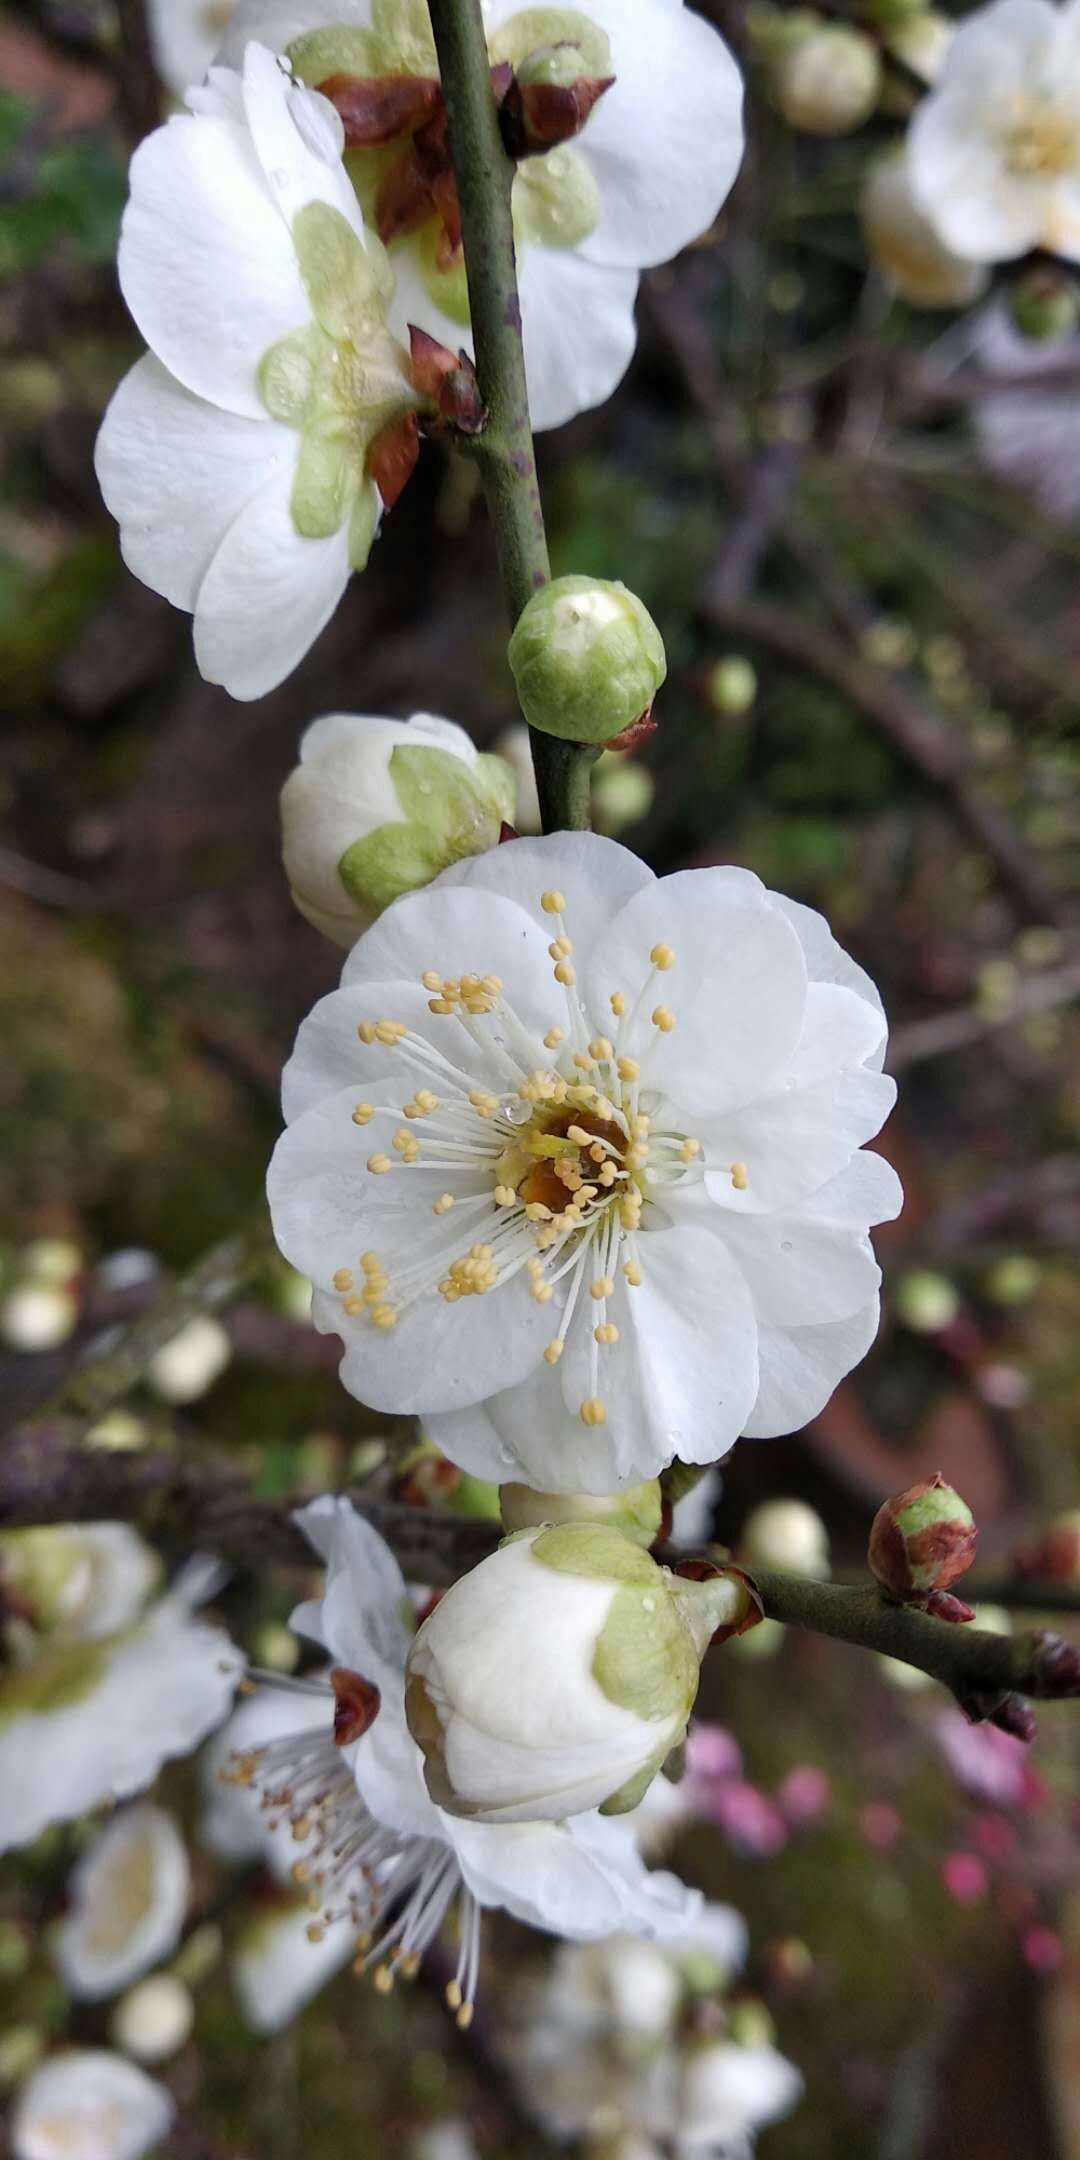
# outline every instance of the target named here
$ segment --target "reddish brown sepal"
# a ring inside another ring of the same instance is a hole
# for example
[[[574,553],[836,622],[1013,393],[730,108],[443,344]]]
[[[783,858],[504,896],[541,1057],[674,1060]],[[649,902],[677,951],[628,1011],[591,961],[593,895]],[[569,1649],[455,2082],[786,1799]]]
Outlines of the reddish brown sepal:
[[[650,704],[644,714],[615,737],[608,740],[603,747],[608,750],[621,753],[630,751],[649,738],[657,731],[659,723],[655,717],[654,705]]]
[[[329,1675],[335,1698],[334,1739],[336,1744],[343,1748],[361,1739],[371,1728],[381,1708],[381,1695],[378,1687],[350,1669],[334,1667]]]
[[[338,73],[318,85],[320,93],[332,103],[344,122],[346,148],[386,146],[402,134],[415,132],[441,107],[442,93],[439,80],[401,74],[364,78]]]
[[[383,429],[368,452],[367,473],[376,486],[386,510],[393,509],[414,470],[419,454],[419,437],[417,417],[414,413],[407,413]]]
[[[521,837],[513,826],[504,820],[501,824],[498,844],[501,845]]]
[[[924,1609],[929,1614],[950,1624],[966,1624],[976,1618],[976,1609],[948,1591],[937,1589],[928,1593],[925,1599]]]
[[[738,1565],[730,1562],[718,1564],[703,1557],[677,1562],[673,1572],[679,1577],[700,1582],[720,1577],[735,1578],[742,1586],[745,1598],[744,1610],[737,1619],[718,1628],[711,1638],[711,1645],[716,1646],[744,1634],[762,1622],[766,1617],[763,1599],[751,1575]]]
[[[868,1553],[869,1565],[886,1595],[897,1601],[924,1603],[929,1592],[945,1590],[971,1566],[976,1554],[978,1531],[963,1503],[939,1472],[883,1504],[871,1527]],[[938,1518],[915,1527],[904,1518],[930,1492],[943,1495]]]
[[[435,413],[427,418],[427,428],[442,426],[471,437],[483,430],[487,416],[480,394],[475,368],[468,354],[463,350],[456,355],[420,327],[409,325],[413,385],[417,391],[435,407]]]
[[[543,153],[558,145],[571,141],[582,131],[598,101],[612,85],[615,78],[581,78],[566,86],[515,81],[502,100],[500,119],[504,141],[509,155],[516,159]]]

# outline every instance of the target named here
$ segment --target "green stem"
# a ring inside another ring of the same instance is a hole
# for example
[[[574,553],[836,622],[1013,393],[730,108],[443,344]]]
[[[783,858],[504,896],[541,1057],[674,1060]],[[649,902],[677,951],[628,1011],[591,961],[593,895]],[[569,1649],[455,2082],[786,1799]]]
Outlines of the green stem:
[[[494,532],[504,594],[511,626],[551,574],[536,466],[524,363],[511,200],[515,166],[504,148],[490,78],[490,66],[480,0],[430,0],[430,13],[446,102],[460,205],[478,381],[488,418],[484,431],[468,446],[478,461]],[[590,820],[590,767],[598,752],[594,746],[572,744],[532,731],[532,745],[544,830],[588,828]]]

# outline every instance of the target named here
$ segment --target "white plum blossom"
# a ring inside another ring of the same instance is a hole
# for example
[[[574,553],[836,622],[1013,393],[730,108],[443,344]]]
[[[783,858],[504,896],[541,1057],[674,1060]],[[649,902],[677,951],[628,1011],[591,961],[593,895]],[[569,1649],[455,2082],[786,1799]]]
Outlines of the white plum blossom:
[[[165,1761],[187,1753],[226,1717],[244,1662],[222,1630],[194,1617],[192,1608],[206,1591],[206,1580],[196,1566],[143,1614],[110,1634],[93,1634],[76,1641],[45,1641],[0,1673],[0,1852],[31,1842],[51,1823],[70,1820],[106,1802],[128,1798],[150,1784]]]
[[[655,2082],[646,2102],[646,2124],[652,2135],[668,2143],[677,2160],[750,2160],[757,2132],[790,2113],[800,2098],[804,2083],[797,2069],[769,2042],[748,2042],[724,2038],[684,2048],[676,2059],[670,2059]]]
[[[305,1841],[294,1874],[322,1914],[308,1925],[316,1942],[335,1929],[354,1950],[359,1938],[384,1987],[398,1971],[410,1975],[452,1908],[458,1914],[460,1953],[448,1999],[464,2024],[469,2021],[477,1982],[482,1909],[500,1906],[527,1923],[575,1939],[597,1938],[628,1926],[659,1936],[686,1931],[700,1909],[700,1898],[669,1875],[645,1870],[628,1825],[588,1813],[567,1822],[536,1821],[493,1826],[463,1821],[438,1809],[425,1789],[421,1757],[405,1718],[405,1669],[414,1615],[397,1563],[376,1533],[344,1500],[311,1502],[296,1519],[328,1567],[325,1597],[297,1608],[292,1625],[322,1644],[333,1660],[334,1684],[281,1681],[278,1686],[324,1706],[321,1728],[298,1722],[295,1732],[239,1754],[234,1773],[260,1795],[275,1819],[293,1821]]]
[[[313,1933],[312,1911],[304,1895],[294,1894],[262,1904],[246,1919],[235,1942],[230,1960],[230,1975],[245,2023],[256,2035],[267,2036],[290,2024],[327,1983],[356,1957],[356,1946],[347,1929],[340,1927]],[[296,1848],[293,1844],[292,1857],[295,1864]]]
[[[903,300],[914,307],[930,309],[968,307],[981,296],[990,278],[986,264],[969,260],[949,249],[934,223],[917,202],[913,190],[908,156],[903,148],[871,163],[864,179],[860,203],[860,215],[869,252],[886,283]]]
[[[952,40],[936,85],[915,112],[908,135],[908,168],[915,201],[948,249],[957,255],[982,264],[1010,260],[1039,248],[1080,261],[1080,4],[1072,0],[992,0],[963,21]]]
[[[432,1797],[456,1815],[483,1822],[559,1820],[599,1806],[606,1815],[635,1808],[665,1758],[683,1741],[698,1686],[700,1660],[717,1630],[745,1618],[746,1592],[740,1578],[682,1581],[612,1527],[575,1522],[520,1531],[448,1589],[420,1630],[408,1655],[406,1705],[410,1729],[425,1753],[425,1778]]]
[[[167,2090],[122,2056],[105,2050],[77,2049],[51,2056],[28,2077],[15,2096],[9,2129],[13,2160],[138,2160],[166,2136],[172,2125],[176,2108]]]
[[[400,349],[384,324],[390,277],[383,249],[369,235],[342,163],[342,123],[328,102],[291,81],[275,54],[251,43],[240,74],[217,68],[180,113],[144,141],[135,154],[119,249],[119,276],[125,300],[150,349],[125,378],[109,406],[98,442],[97,471],[104,499],[119,523],[124,560],[140,579],[194,616],[195,654],[203,674],[245,700],[262,695],[290,674],[333,614],[353,570],[364,567],[382,508],[370,463],[379,438],[408,420],[416,402]]]
[[[190,1874],[186,1845],[173,1817],[160,1807],[143,1802],[117,1814],[80,1858],[69,1884],[69,1910],[55,1940],[56,1963],[72,1995],[93,2001],[116,1993],[173,1952],[180,1938],[189,1894]]]
[[[0,1533],[0,1583],[10,1607],[39,1636],[53,1643],[89,1641],[115,1634],[140,1614],[160,1578],[161,1566],[156,1555],[135,1530],[123,1523],[103,1522],[84,1524],[48,1524]]]
[[[480,754],[462,727],[423,712],[409,720],[336,713],[315,721],[303,734],[299,764],[286,781],[281,798],[284,866],[296,905],[312,925],[339,945],[349,947],[390,901],[430,880],[454,861],[497,845],[503,825],[515,821],[514,773],[499,756]]]
[[[533,424],[553,428],[610,397],[629,364],[636,342],[634,308],[640,271],[672,258],[712,224],[736,177],[743,150],[741,77],[731,55],[713,27],[680,0],[584,0],[582,7],[522,7],[521,0],[484,0],[491,63],[521,65],[532,54],[560,44],[579,48],[581,77],[613,81],[574,140],[520,161],[513,187],[522,325]],[[332,77],[401,74],[437,85],[437,61],[424,0],[240,0],[222,55],[237,65],[250,35],[287,50],[299,75],[316,86]],[[421,222],[402,232],[397,211],[413,151],[412,133],[404,129],[398,138],[352,152],[349,159],[369,219],[389,245],[397,285],[391,319],[400,336],[415,323],[453,350],[469,342],[469,315],[462,252],[434,199],[416,212]],[[447,158],[440,101],[424,124],[425,168],[430,173],[434,150]]]
[[[811,910],[772,893],[744,869],[697,869],[658,880],[631,852],[592,834],[514,841],[461,865],[389,908],[348,957],[340,986],[305,1021],[283,1083],[288,1122],[268,1177],[279,1246],[315,1284],[314,1324],[344,1337],[343,1384],[382,1411],[420,1414],[441,1451],[477,1477],[553,1491],[605,1492],[652,1477],[673,1458],[710,1463],[740,1436],[791,1433],[816,1414],[877,1333],[879,1277],[867,1226],[897,1214],[901,1195],[893,1170],[862,1147],[887,1117],[896,1090],[880,1070],[887,1030],[874,987]]]

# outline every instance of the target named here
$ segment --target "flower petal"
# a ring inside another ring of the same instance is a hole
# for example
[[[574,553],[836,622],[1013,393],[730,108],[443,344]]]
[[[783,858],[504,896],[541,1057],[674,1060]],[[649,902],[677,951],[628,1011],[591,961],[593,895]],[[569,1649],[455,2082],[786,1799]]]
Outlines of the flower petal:
[[[911,122],[908,143],[909,170],[915,201],[948,247],[964,259],[989,262],[1011,260],[1038,245],[1052,215],[1055,191],[1052,185],[1040,179],[1009,174],[998,138],[989,129],[983,100],[943,90],[925,99]]]
[[[177,2115],[173,2098],[166,2088],[120,2054],[105,2050],[74,2048],[47,2057],[21,2085],[16,2096],[10,2124],[11,2150],[23,2160],[62,2153],[74,2160],[107,2155],[109,2160],[139,2160],[167,2136]]]
[[[266,417],[256,378],[258,363],[273,344],[312,319],[289,231],[268,189],[248,131],[225,117],[178,115],[141,142],[131,164],[130,198],[122,224],[118,270],[125,300],[146,342],[187,389],[232,412],[254,418]]]
[[[523,340],[532,420],[535,431],[555,428],[607,401],[622,379],[636,349],[637,331],[634,313],[639,273],[633,267],[611,267],[585,260],[578,251],[526,246],[518,264]]]
[[[443,1817],[467,1885],[483,1906],[505,1908],[521,1921],[574,1940],[598,1940],[620,1930],[660,1938],[677,1937],[693,1925],[701,1909],[701,1896],[666,1872],[650,1872],[638,1856],[633,1834],[623,1821],[588,1812],[563,1823],[526,1823],[498,1827]]]
[[[743,154],[742,79],[737,65],[715,28],[688,7],[643,5],[641,0],[589,0],[588,15],[609,34],[615,83],[596,106],[578,145],[601,185],[601,220],[579,250],[589,262],[644,268],[668,261],[712,224],[735,179]]]
[[[737,870],[711,869],[677,873],[638,895],[618,915],[588,969],[588,997],[594,1011],[607,1011],[609,994],[621,990],[632,1003],[646,990],[639,1021],[621,1045],[644,1064],[643,1085],[661,1090],[678,1110],[694,1118],[752,1101],[793,1055],[802,1030],[807,991],[806,967],[799,939],[758,881]],[[668,970],[651,975],[650,952],[659,944],[669,944],[676,958]],[[675,1016],[673,1032],[661,1035],[651,1026],[650,1011],[664,1006]]]
[[[287,430],[290,451],[277,460],[278,469],[230,526],[200,588],[194,620],[195,654],[201,672],[209,682],[222,684],[237,700],[253,700],[270,692],[293,672],[332,617],[350,579],[348,521],[337,533],[322,539],[308,539],[297,533],[290,507],[298,438]]]
[[[622,907],[639,892],[658,882],[643,860],[618,843],[591,832],[558,832],[542,837],[517,839],[463,860],[443,873],[431,889],[443,891],[452,886],[466,886],[513,900],[550,934],[551,917],[544,914],[539,904],[545,891],[560,889],[567,899],[567,920],[576,948],[583,952],[599,940]]]
[[[380,988],[402,982],[419,984],[424,973],[434,969],[443,979],[459,979],[466,974],[498,976],[505,1001],[525,1027],[517,1069],[526,1072],[545,1060],[541,1036],[565,1014],[565,994],[555,982],[548,948],[555,928],[536,903],[531,914],[510,900],[496,899],[450,872],[393,903],[358,941],[344,965],[341,984],[351,989],[366,987],[369,1002]],[[508,1048],[518,1038],[498,1006],[492,1014],[473,1016],[467,1033],[482,1046],[505,1044]],[[428,1014],[424,1031],[435,1046],[458,1037],[450,1025],[452,1016]],[[385,1007],[371,1017],[394,1017],[393,1007]]]
[[[877,1295],[881,1274],[869,1242],[868,1223],[895,1215],[902,1197],[896,1175],[881,1157],[862,1151],[840,1174],[796,1210],[736,1219],[728,1217],[723,1230],[724,1242],[748,1286],[759,1322],[788,1330],[842,1319],[863,1308]]]
[[[871,977],[846,951],[835,938],[825,917],[817,911],[778,892],[772,892],[770,896],[773,903],[792,925],[802,945],[811,984],[835,984],[853,991],[883,1015],[884,1011],[880,994]],[[877,1051],[865,1061],[873,1069],[879,1069],[884,1061],[886,1045],[884,1038]]]
[[[95,467],[105,504],[119,524],[123,560],[139,579],[178,607],[194,612],[200,586],[229,527],[266,484],[275,461],[295,455],[295,436],[264,413],[259,420],[228,412],[188,392],[151,353],[132,368],[111,399],[96,446]]]
[[[879,1323],[879,1302],[876,1296],[864,1308],[849,1317],[819,1326],[790,1329],[761,1325],[758,1340],[760,1383],[758,1395],[744,1428],[745,1438],[771,1438],[798,1432],[823,1409],[841,1380],[863,1359],[876,1337]]]
[[[290,79],[278,58],[261,43],[250,43],[243,62],[244,109],[267,189],[291,233],[294,219],[307,204],[319,201],[340,212],[363,243],[365,228],[357,199],[342,161],[344,129],[339,115],[329,101]]]

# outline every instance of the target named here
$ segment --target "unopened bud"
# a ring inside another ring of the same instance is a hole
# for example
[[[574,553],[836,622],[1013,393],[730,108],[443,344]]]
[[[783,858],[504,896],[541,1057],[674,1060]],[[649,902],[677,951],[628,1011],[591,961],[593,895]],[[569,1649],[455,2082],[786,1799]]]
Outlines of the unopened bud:
[[[613,837],[648,814],[655,800],[655,781],[649,769],[637,760],[617,751],[602,753],[594,769],[592,795],[594,824],[598,831]]]
[[[608,1496],[539,1492],[523,1484],[509,1483],[499,1487],[502,1519],[508,1532],[572,1522],[596,1523],[617,1531],[646,1550],[660,1535],[663,1505],[659,1479],[654,1479]]]
[[[409,330],[412,383],[417,392],[429,402],[433,412],[425,419],[425,430],[432,433],[441,427],[468,436],[478,434],[486,423],[486,414],[480,394],[474,363],[464,350],[455,353],[421,328],[410,324]]]
[[[1008,291],[1008,307],[1013,323],[1022,336],[1035,343],[1050,343],[1070,336],[1076,329],[1080,314],[1080,293],[1074,280],[1067,271],[1055,265],[1040,265],[1019,278]]]
[[[932,1591],[945,1590],[970,1567],[975,1557],[978,1532],[970,1508],[939,1473],[885,1503],[876,1516],[870,1532],[869,1565],[887,1595],[899,1601],[921,1601]]]
[[[479,754],[464,730],[447,720],[421,713],[408,722],[337,713],[315,722],[302,737],[299,765],[286,782],[281,799],[284,862],[294,899],[304,917],[336,944],[349,947],[393,899],[427,884],[453,862],[498,845],[503,824],[514,820],[515,793],[512,773],[501,758]]]
[[[927,0],[859,0],[857,11],[863,20],[884,33],[890,33],[917,20],[927,12]]]
[[[67,1340],[77,1325],[79,1312],[78,1301],[69,1288],[50,1281],[28,1280],[17,1285],[0,1304],[0,1337],[10,1348],[25,1354],[40,1353],[57,1348]]]
[[[744,1524],[739,1543],[740,1556],[751,1571],[756,1566],[779,1569],[810,1578],[824,1579],[828,1578],[830,1561],[828,1533],[821,1518],[813,1508],[798,1499],[791,1498],[766,1502],[754,1509]]]
[[[781,113],[792,127],[815,134],[832,135],[849,133],[865,123],[876,107],[881,87],[881,60],[876,44],[861,31],[845,25],[822,23],[787,43],[775,58],[772,81],[773,95]]]
[[[509,658],[524,715],[533,728],[564,739],[607,744],[638,722],[651,706],[668,670],[660,632],[640,600],[622,584],[572,574],[554,581],[537,592],[522,613],[510,641]]]
[[[711,669],[707,682],[707,696],[714,709],[725,716],[738,717],[748,711],[756,699],[758,686],[757,674],[752,664],[742,656],[731,654],[720,661]]]
[[[450,1588],[421,1628],[410,1651],[405,1682],[408,1725],[425,1758],[425,1777],[432,1800],[453,1814],[488,1823],[559,1819],[595,1808],[618,1814],[636,1806],[669,1753],[683,1741],[697,1690],[700,1660],[716,1632],[744,1624],[750,1593],[736,1574],[708,1568],[702,1581],[676,1577],[614,1529],[581,1521],[519,1533]]]
[[[231,1348],[229,1337],[221,1323],[209,1315],[197,1315],[154,1355],[147,1368],[147,1379],[160,1400],[181,1407],[200,1399],[220,1376],[230,1362]]]
[[[957,26],[945,16],[930,8],[919,8],[908,20],[898,23],[886,33],[885,42],[889,54],[928,87],[940,77]]]
[[[952,1325],[959,1313],[959,1297],[953,1285],[945,1276],[928,1270],[911,1270],[904,1274],[896,1288],[894,1303],[896,1314],[907,1327],[916,1333],[935,1334]]]
[[[189,2037],[194,2021],[194,2005],[190,1991],[183,1981],[167,1973],[159,1973],[134,1986],[122,1997],[113,2014],[110,2034],[117,2045],[140,2063],[158,2063],[177,2053]]]

